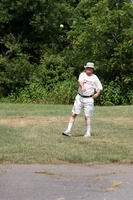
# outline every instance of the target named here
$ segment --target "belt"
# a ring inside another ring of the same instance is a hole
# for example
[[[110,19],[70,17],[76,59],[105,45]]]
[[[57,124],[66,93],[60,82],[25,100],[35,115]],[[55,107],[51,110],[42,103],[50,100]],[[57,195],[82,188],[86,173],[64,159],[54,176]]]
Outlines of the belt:
[[[93,96],[93,95],[88,96],[84,96],[78,93],[81,97],[85,98],[89,98]]]

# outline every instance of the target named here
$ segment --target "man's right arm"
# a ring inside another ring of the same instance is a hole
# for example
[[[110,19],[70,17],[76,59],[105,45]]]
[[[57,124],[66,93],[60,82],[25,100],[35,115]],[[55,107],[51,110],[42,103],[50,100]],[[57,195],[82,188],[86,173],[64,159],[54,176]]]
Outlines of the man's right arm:
[[[84,85],[82,81],[79,81],[79,85],[84,93],[86,91],[86,87],[85,89]]]

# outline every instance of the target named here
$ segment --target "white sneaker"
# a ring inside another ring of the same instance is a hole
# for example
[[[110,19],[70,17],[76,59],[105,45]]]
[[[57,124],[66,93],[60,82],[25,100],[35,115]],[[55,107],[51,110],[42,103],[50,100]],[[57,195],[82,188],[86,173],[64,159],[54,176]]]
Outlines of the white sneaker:
[[[86,133],[83,137],[91,137],[91,134]]]
[[[71,136],[70,132],[66,130],[66,131],[63,132],[62,135],[70,137]]]

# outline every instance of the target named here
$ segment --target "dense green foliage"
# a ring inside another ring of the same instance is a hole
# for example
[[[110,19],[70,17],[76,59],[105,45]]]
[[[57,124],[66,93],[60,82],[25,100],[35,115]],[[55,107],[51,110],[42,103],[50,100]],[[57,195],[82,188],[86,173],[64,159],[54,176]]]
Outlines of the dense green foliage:
[[[0,5],[0,101],[15,102],[27,102],[60,103],[69,104],[73,102],[78,88],[77,80],[79,73],[83,70],[83,66],[89,61],[95,62],[95,72],[102,82],[104,89],[96,103],[100,105],[110,105],[133,104],[133,2],[129,0],[116,0],[112,1],[108,0],[58,0],[36,0],[32,1],[28,0],[1,0]],[[60,23],[65,26],[60,28]]]

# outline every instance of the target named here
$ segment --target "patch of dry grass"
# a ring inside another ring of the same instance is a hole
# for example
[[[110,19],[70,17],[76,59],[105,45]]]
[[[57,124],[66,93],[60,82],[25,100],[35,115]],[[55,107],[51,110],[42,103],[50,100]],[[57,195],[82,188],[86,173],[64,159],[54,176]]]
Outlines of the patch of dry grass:
[[[115,190],[117,186],[118,187],[121,186],[123,184],[129,184],[127,182],[115,181],[114,181],[110,187],[106,189],[106,192],[110,192]]]
[[[52,124],[56,124],[58,121],[58,123],[63,121],[67,123],[68,118],[69,116],[65,117],[63,116],[59,116],[55,117],[57,116],[51,117],[53,116],[45,117],[47,116],[39,117],[23,117],[19,116],[17,117],[11,117],[3,119],[0,119],[0,125],[4,125],[12,127],[18,127],[35,126],[51,126]]]

